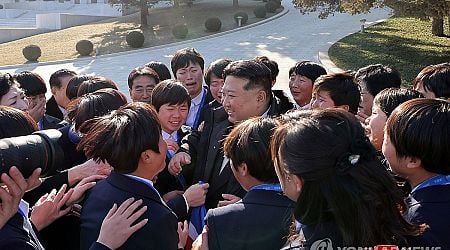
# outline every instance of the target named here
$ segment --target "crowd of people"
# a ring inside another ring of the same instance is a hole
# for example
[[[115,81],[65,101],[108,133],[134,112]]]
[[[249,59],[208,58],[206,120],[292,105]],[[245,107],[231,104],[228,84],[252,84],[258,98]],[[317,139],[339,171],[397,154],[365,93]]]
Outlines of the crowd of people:
[[[206,67],[202,56],[194,47],[177,50],[168,66],[154,61],[131,70],[128,80],[130,102],[113,81],[104,76],[82,75],[67,69],[59,69],[48,79],[52,98],[46,101],[47,84],[36,72],[24,71],[13,75],[0,73],[0,139],[31,135],[53,129],[60,136],[56,144],[64,156],[60,164],[40,178],[42,166],[36,165],[30,177],[21,172],[21,166],[1,166],[0,209],[0,249],[271,249],[328,249],[332,246],[374,248],[378,245],[394,245],[401,249],[412,247],[434,247],[438,249],[450,249],[450,120],[450,63],[431,65],[419,72],[409,88],[402,87],[401,75],[395,68],[379,64],[369,65],[354,72],[328,73],[320,64],[302,60],[291,67],[288,76],[278,76],[278,63],[264,56],[243,60],[218,59]],[[288,78],[290,94],[271,89],[280,77]]]

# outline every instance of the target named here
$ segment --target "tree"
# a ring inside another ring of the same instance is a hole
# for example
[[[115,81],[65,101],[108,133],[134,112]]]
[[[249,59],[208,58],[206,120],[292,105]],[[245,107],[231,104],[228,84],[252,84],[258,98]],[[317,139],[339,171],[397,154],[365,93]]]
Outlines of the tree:
[[[148,8],[160,1],[158,0],[109,0],[108,2],[112,5],[120,4],[122,10],[127,9],[131,7],[135,7],[139,8],[140,12],[141,20],[141,27],[144,29],[148,27],[147,17],[149,16]]]
[[[420,18],[431,18],[432,22],[432,35],[442,36],[444,35],[443,24],[445,16],[450,18],[450,0],[293,0],[294,5],[299,8],[301,13],[306,13],[319,11],[319,18],[325,18],[337,12],[345,12],[353,14],[367,13],[372,7],[379,7],[388,6],[394,9],[396,15],[417,17]]]

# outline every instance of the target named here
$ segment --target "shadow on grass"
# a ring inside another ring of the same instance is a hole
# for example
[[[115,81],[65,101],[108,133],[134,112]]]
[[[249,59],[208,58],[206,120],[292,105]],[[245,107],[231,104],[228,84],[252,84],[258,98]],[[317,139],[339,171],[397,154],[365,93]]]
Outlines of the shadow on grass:
[[[330,56],[337,65],[345,69],[357,70],[359,68],[370,64],[379,63],[396,67],[401,72],[404,85],[409,85],[422,68],[428,65],[433,64],[450,61],[450,41],[445,44],[423,39],[415,39],[404,37],[398,35],[381,33],[385,31],[401,31],[399,29],[388,27],[379,27],[375,26],[366,33],[356,33],[340,40],[331,47],[329,51]]]

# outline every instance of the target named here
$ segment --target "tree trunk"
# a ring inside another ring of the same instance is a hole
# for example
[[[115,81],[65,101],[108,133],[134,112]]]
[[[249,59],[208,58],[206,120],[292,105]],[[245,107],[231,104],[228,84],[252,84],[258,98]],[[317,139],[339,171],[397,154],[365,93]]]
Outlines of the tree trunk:
[[[239,7],[238,0],[233,0],[233,7],[238,8]]]
[[[436,36],[444,36],[444,21],[442,17],[432,17],[432,34]]]
[[[141,27],[144,29],[148,27],[148,25],[147,18],[149,14],[148,9],[148,7],[145,2],[142,6],[141,4],[140,10],[141,18]]]
[[[450,11],[447,18],[448,18],[448,34],[447,34],[449,38],[450,36]]]

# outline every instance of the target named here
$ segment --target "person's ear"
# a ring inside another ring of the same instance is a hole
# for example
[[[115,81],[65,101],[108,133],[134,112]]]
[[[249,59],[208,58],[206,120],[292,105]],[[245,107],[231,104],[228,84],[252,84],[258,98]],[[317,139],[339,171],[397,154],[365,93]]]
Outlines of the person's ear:
[[[411,169],[415,169],[417,168],[422,167],[422,163],[420,158],[411,156],[407,156],[406,159],[406,168]]]
[[[236,171],[239,173],[240,176],[247,176],[249,174],[248,167],[246,164],[247,163],[242,163],[237,167]]]
[[[57,89],[56,91],[57,87],[51,87],[51,89],[50,89],[53,96],[55,96],[57,92]]]
[[[349,105],[338,105],[340,106],[336,106],[336,108],[342,109],[348,112],[349,110]]]
[[[266,101],[267,97],[266,92],[263,90],[259,90],[257,94],[257,100],[258,102],[262,102],[264,103]]]
[[[297,193],[298,191],[299,193],[302,189],[304,182],[302,178],[294,174],[291,175],[295,185]]]
[[[140,156],[140,159],[142,162],[147,164],[152,162],[152,155],[151,150],[146,150],[142,152]]]

